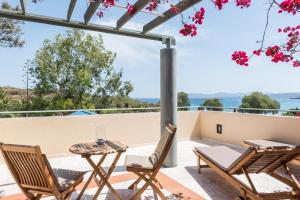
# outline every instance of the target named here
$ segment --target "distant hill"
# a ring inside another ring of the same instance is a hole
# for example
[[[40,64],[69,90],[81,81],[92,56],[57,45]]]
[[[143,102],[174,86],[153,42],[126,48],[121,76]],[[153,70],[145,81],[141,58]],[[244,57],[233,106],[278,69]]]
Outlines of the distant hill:
[[[204,98],[202,99],[211,98],[221,98],[238,97],[242,97],[248,94],[249,93],[230,93],[220,92],[218,93],[209,94],[199,93],[193,93],[189,94],[189,98]]]
[[[8,86],[4,86],[6,87],[0,87],[6,94],[9,98],[16,100],[22,100],[26,99],[26,93],[27,93],[26,89],[17,88]],[[32,90],[29,90],[29,96],[32,96],[33,94]]]
[[[201,98],[205,99],[210,98],[241,98],[251,93],[232,93],[220,92],[218,93],[209,94],[197,93],[193,93],[189,94],[189,97],[192,98]],[[300,92],[295,92],[297,93],[265,93],[268,95],[274,98],[300,98]]]

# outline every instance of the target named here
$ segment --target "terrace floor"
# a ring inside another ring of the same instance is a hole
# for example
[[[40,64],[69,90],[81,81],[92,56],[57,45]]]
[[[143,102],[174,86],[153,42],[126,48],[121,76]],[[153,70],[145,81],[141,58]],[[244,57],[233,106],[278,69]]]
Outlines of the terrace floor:
[[[210,169],[203,169],[202,175],[197,173],[196,162],[196,158],[192,150],[194,146],[205,146],[226,145],[238,151],[243,151],[243,148],[210,140],[204,139],[203,140],[181,141],[178,144],[178,166],[174,168],[163,168],[159,174],[158,178],[164,187],[164,192],[168,197],[168,199],[194,199],[231,200],[238,195],[238,191],[212,170]],[[119,192],[123,199],[128,199],[132,195],[132,191],[126,189],[134,180],[135,176],[129,173],[122,167],[126,154],[141,155],[149,155],[155,147],[154,145],[146,145],[144,146],[136,146],[131,148],[121,157],[110,181],[115,189]],[[25,199],[11,177],[9,172],[5,165],[0,165],[0,199],[7,200]],[[66,157],[51,158],[49,159],[53,168],[63,168],[77,170],[92,170],[86,161],[79,156],[64,156]],[[290,190],[289,187],[266,175],[257,175],[252,175],[255,186],[261,191],[267,192],[274,191],[283,191]],[[97,188],[94,182],[88,189],[82,199],[91,199]],[[114,199],[111,193],[105,187],[98,199],[103,199],[107,200]],[[147,189],[142,199],[151,200],[156,198],[151,189]],[[300,166],[292,165],[291,167],[300,181]],[[109,166],[112,157],[108,157],[103,166]],[[78,194],[78,191],[72,195],[71,199],[75,199]],[[237,177],[243,181],[247,181],[242,175]],[[47,197],[44,199],[55,199],[52,197]],[[184,198],[177,197],[182,195]],[[81,184],[78,189],[82,188]],[[89,174],[85,177],[86,180]],[[96,160],[100,158],[95,157]]]

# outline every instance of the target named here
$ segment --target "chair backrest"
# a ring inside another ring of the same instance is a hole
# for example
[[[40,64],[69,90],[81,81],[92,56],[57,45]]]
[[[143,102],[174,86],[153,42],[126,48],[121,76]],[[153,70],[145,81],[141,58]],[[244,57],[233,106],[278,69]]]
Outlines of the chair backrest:
[[[272,173],[284,164],[286,164],[294,159],[300,155],[300,146],[296,146],[288,145],[290,146],[266,147],[249,147],[229,168],[229,174],[239,174],[243,173],[242,167],[249,173],[262,173],[260,172],[268,173]]]
[[[170,124],[167,124],[166,128],[165,126],[165,130],[164,134],[162,134],[161,138],[154,152],[149,158],[149,159],[152,163],[154,166],[154,168],[160,168],[162,165],[164,161],[167,156],[172,145],[173,140],[175,136],[177,128]]]
[[[0,149],[7,165],[17,184],[24,190],[36,190],[40,191],[49,192],[53,191],[53,189],[57,188],[58,184],[56,179],[45,155],[41,153],[40,146],[30,146],[7,144],[0,144]]]

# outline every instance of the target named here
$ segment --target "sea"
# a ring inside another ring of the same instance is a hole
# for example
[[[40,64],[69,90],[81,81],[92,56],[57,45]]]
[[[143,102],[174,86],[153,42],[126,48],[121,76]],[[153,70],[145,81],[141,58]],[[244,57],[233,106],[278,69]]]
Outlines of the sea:
[[[300,99],[294,99],[286,97],[280,97],[274,98],[273,96],[273,99],[276,99],[280,104],[280,110],[287,110],[291,109],[300,108]],[[219,98],[224,108],[237,108],[241,105],[242,97],[226,97],[222,98]],[[190,98],[190,102],[191,106],[198,106],[202,105],[206,98]],[[158,103],[160,99],[158,98],[137,98],[137,100],[148,103]]]

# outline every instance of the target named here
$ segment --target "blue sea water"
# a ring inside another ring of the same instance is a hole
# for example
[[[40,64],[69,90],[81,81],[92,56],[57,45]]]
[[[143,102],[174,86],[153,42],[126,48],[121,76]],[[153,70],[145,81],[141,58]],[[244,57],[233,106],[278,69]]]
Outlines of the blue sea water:
[[[279,108],[282,110],[287,110],[291,109],[300,108],[300,99],[295,99],[285,98],[281,97],[283,98],[273,98],[275,99],[279,102],[281,107]],[[225,97],[227,98],[222,98],[220,99],[225,109],[226,108],[236,108],[240,106],[242,98],[240,97]],[[207,99],[201,98],[190,98],[190,102],[191,106],[198,106],[203,104],[203,102]],[[159,102],[159,98],[138,98],[137,100],[149,103],[157,103]]]

